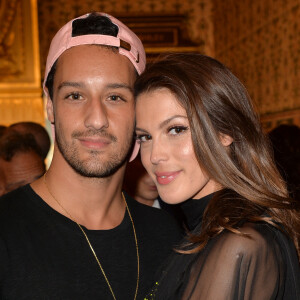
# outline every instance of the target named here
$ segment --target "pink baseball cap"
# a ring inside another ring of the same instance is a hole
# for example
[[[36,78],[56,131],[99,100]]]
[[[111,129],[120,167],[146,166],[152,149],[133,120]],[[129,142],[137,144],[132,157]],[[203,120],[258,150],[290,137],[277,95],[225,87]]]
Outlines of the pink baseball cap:
[[[144,48],[141,41],[132,30],[131,30],[124,24],[115,18],[106,13],[96,12],[97,15],[104,16],[110,19],[112,23],[118,27],[118,33],[116,37],[109,35],[96,34],[80,35],[72,37],[72,25],[74,20],[87,18],[90,14],[83,15],[70,21],[62,27],[52,39],[47,59],[43,87],[46,94],[45,85],[49,73],[53,65],[63,52],[72,47],[82,45],[92,45],[90,44],[113,46],[119,48],[119,53],[127,57],[132,63],[139,75],[144,71],[146,64],[146,57]]]

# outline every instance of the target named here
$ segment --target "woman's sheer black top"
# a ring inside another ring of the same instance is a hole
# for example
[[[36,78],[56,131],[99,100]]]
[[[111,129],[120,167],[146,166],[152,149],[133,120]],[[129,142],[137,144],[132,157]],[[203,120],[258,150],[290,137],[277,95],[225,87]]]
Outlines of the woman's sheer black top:
[[[298,257],[293,243],[286,235],[276,228],[266,223],[245,223],[239,229],[243,232],[249,234],[250,238],[245,237],[226,231],[222,233],[217,237],[212,239],[202,251],[195,254],[179,254],[174,252],[162,269],[154,288],[145,299],[178,300],[222,300],[237,299],[266,300],[275,299],[296,300],[300,299],[300,271]],[[198,229],[201,224],[203,213],[212,195],[208,195],[202,199],[185,201],[182,206],[187,221],[187,225],[192,232]]]

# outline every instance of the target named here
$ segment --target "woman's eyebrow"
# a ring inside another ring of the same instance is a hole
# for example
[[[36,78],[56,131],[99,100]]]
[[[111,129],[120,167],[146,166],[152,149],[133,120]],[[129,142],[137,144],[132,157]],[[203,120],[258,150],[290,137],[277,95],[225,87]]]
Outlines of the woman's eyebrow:
[[[137,127],[136,126],[135,130],[138,131],[145,133],[147,133],[147,131],[141,128]]]
[[[160,129],[164,127],[169,124],[172,120],[179,118],[182,118],[187,119],[187,116],[183,115],[175,115],[163,121],[159,124],[159,127]],[[137,127],[134,129],[142,132],[147,133],[147,131],[141,128]]]
[[[165,120],[159,124],[159,128],[162,128],[169,124],[172,120],[179,118],[182,118],[187,119],[187,116],[183,115],[175,115]]]

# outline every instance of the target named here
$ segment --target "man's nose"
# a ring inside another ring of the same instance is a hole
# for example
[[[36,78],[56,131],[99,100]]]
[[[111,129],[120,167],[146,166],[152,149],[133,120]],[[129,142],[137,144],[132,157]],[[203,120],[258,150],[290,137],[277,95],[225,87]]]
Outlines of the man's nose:
[[[107,128],[109,125],[107,113],[107,109],[100,99],[92,99],[88,104],[87,106],[85,118],[85,125],[87,128],[91,128],[99,130],[100,129]]]

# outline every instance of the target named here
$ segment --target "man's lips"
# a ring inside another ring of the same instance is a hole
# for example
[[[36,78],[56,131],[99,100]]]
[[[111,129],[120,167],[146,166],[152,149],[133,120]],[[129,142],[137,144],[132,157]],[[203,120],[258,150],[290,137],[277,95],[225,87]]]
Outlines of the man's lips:
[[[164,185],[168,184],[174,180],[180,173],[182,171],[177,171],[175,172],[155,172],[157,182],[162,185]]]
[[[111,142],[109,139],[105,138],[100,138],[98,137],[94,138],[90,137],[84,138],[82,137],[78,139],[83,146],[92,149],[102,149],[110,144]]]

